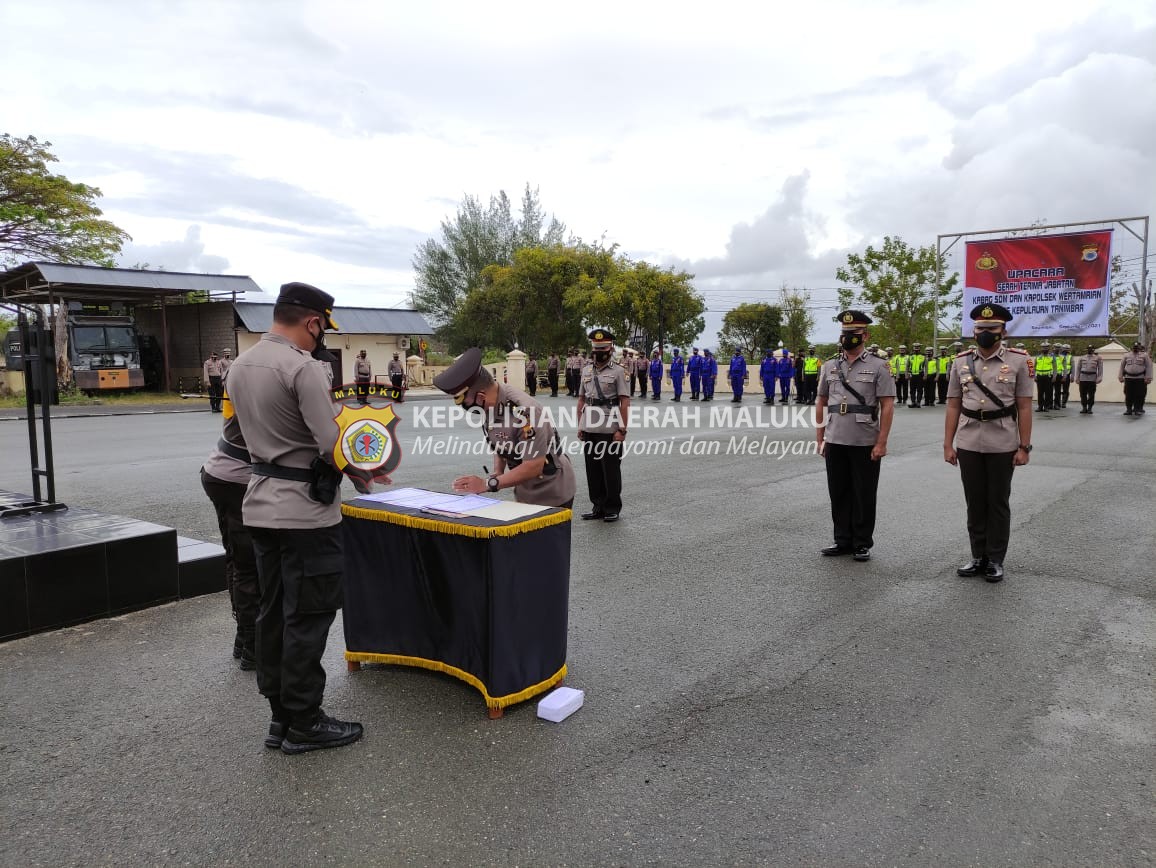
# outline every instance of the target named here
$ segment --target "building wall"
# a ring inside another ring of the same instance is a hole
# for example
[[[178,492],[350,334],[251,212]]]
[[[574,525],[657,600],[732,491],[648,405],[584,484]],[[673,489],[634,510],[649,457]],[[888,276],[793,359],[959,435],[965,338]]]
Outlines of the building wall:
[[[210,302],[206,303],[165,307],[169,341],[170,367],[173,389],[177,388],[179,379],[202,377],[203,364],[213,349],[220,354],[226,346],[231,348],[235,356],[238,351],[234,326],[234,315],[232,302]],[[137,328],[141,333],[154,336],[158,343],[162,342],[161,310],[138,308],[135,313]]]

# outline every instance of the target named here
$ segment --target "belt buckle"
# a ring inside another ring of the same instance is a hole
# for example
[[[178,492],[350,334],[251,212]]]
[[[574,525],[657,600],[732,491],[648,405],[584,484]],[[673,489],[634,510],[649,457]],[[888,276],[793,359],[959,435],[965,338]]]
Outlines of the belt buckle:
[[[846,415],[848,411],[848,403],[844,401],[840,403],[839,408],[839,415]]]
[[[983,422],[988,420],[985,415],[985,410],[980,408],[979,413],[979,421]]]

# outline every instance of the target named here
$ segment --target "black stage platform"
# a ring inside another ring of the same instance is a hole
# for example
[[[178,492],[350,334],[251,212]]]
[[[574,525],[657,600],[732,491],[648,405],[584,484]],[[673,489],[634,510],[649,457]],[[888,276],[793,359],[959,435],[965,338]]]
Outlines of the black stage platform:
[[[224,551],[220,546],[177,536],[174,529],[147,522],[77,508],[0,518],[0,642],[40,632],[225,589]],[[28,496],[0,490],[0,510],[31,500]]]

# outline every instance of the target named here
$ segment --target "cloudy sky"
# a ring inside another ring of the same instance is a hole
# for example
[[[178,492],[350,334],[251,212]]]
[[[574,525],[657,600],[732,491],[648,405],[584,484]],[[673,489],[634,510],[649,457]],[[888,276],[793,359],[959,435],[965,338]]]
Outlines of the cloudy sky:
[[[781,283],[810,288],[821,323],[834,314],[835,269],[850,251],[894,233],[915,244],[934,244],[938,233],[1151,214],[1156,208],[1156,5],[1148,0],[1054,0],[727,2],[446,3],[238,0],[229,2],[8,0],[0,5],[0,32],[7,34],[0,100],[3,131],[52,141],[63,173],[103,189],[105,213],[134,237],[122,260],[174,269],[248,274],[268,291],[290,279],[328,287],[343,304],[405,305],[414,249],[466,195],[538,187],[544,205],[584,239],[607,238],[635,257],[688,268],[709,302],[709,342],[723,311],[744,300],[773,299]],[[1139,244],[1118,229],[1117,249],[1139,265]]]

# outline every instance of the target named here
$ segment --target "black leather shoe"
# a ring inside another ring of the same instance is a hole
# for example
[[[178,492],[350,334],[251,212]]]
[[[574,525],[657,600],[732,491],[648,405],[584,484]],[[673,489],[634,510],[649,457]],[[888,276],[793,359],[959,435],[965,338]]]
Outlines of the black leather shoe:
[[[859,547],[854,549],[853,558],[855,561],[864,562],[870,560],[871,556],[870,549],[865,547]]]
[[[821,549],[821,554],[824,556],[840,556],[852,553],[853,549],[849,546],[832,545]]]
[[[985,580],[990,583],[996,583],[1002,581],[1004,577],[1004,569],[1002,563],[996,562],[990,562],[986,567],[984,571]]]
[[[1127,410],[1125,411],[1124,411],[1123,415],[1128,416],[1134,415],[1132,410]]]
[[[363,736],[363,727],[360,723],[340,721],[327,715],[322,712],[316,721],[306,729],[290,726],[280,749],[287,754],[296,754],[314,750],[333,748],[351,744]]]
[[[256,662],[255,657],[251,651],[247,649],[243,649],[242,653],[239,659],[239,668],[244,671],[254,671],[256,668]]]
[[[274,719],[270,721],[268,733],[264,741],[265,747],[272,749],[278,749],[282,747],[282,744],[290,726],[288,721],[281,721]]]
[[[604,522],[609,523],[617,522],[619,519],[619,513],[607,513],[602,517]]]
[[[987,562],[986,558],[973,558],[969,563],[958,568],[956,573],[961,577],[973,577],[979,574],[985,570],[987,566]]]
[[[605,518],[605,513],[596,510],[581,514],[581,520],[599,520]]]

